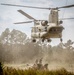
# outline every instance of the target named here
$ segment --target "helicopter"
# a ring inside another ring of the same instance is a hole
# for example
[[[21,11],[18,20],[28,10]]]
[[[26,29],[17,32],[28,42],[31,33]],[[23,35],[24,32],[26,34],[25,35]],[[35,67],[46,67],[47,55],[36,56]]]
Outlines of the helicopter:
[[[48,22],[47,20],[38,20],[34,18],[22,10],[18,10],[18,12],[19,12],[28,18],[33,20],[33,21],[19,22],[13,24],[18,24],[29,23],[34,22],[34,26],[32,27],[31,32],[32,41],[35,42],[36,42],[36,39],[41,39],[43,43],[46,39],[48,42],[51,42],[51,38],[60,38],[61,43],[63,41],[62,38],[62,32],[64,29],[64,27],[62,25],[63,21],[61,20],[70,19],[74,19],[74,18],[65,18],[60,20],[59,17],[58,13],[59,9],[63,8],[67,8],[74,7],[74,4],[60,7],[52,8],[46,8],[40,7],[26,6],[21,5],[7,4],[2,3],[1,5],[13,6],[22,7],[31,8],[42,9],[46,9],[50,10],[49,18]]]

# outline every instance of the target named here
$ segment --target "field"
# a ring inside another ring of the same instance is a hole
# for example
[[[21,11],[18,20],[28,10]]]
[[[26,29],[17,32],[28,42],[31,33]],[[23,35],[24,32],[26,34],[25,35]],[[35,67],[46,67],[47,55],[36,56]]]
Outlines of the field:
[[[52,71],[46,70],[40,70],[32,69],[30,68],[26,70],[27,69],[23,70],[21,69],[9,68],[8,67],[5,69],[3,69],[3,75],[74,75],[74,73],[70,72],[69,72],[65,69],[64,68],[57,70],[50,70]]]
[[[74,73],[66,70],[66,69],[63,68],[54,70],[47,70],[49,69],[46,70],[42,69],[38,69],[30,67],[26,69],[17,68],[4,66],[0,63],[0,75],[74,75]],[[15,66],[15,65],[14,64],[14,66]],[[20,68],[20,65],[19,66]],[[23,64],[23,66],[24,66],[24,65]]]

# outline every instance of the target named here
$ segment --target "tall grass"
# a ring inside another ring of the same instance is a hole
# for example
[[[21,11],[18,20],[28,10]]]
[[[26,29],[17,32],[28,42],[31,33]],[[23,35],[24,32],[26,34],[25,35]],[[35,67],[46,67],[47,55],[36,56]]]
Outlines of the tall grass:
[[[31,69],[31,68],[23,70],[12,68],[7,67],[3,69],[3,75],[74,75],[74,73],[70,72],[69,72],[65,69],[64,68],[57,70],[50,70],[52,71],[46,70],[41,70]],[[0,73],[0,75],[1,75],[1,74]]]

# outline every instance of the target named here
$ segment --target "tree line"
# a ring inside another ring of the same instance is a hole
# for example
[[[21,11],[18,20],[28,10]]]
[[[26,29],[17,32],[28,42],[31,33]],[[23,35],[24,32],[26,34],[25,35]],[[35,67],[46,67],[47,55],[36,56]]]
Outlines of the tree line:
[[[73,41],[69,40],[65,43],[60,43],[56,46],[51,46],[50,44],[44,43],[42,44],[40,40],[35,43],[32,43],[30,38],[28,38],[26,34],[18,30],[13,29],[11,32],[9,29],[10,28],[6,28],[2,33],[0,36],[0,62],[11,62],[9,63],[14,62],[20,62],[25,63],[23,62],[31,61],[37,58],[44,58],[46,61],[51,62],[55,61],[56,62],[66,62],[73,63],[74,61],[74,47],[71,45],[73,45]]]

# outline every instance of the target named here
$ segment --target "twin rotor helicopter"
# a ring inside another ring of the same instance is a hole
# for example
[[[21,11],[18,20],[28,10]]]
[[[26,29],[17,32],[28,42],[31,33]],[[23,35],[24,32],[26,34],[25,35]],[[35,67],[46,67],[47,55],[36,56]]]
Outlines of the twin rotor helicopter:
[[[19,12],[23,15],[32,20],[34,21],[19,22],[13,24],[18,24],[29,23],[34,22],[34,26],[32,27],[31,32],[32,41],[35,42],[36,42],[37,39],[41,39],[43,43],[46,39],[48,42],[51,42],[51,38],[60,38],[61,43],[63,41],[62,38],[62,32],[64,28],[62,25],[63,21],[61,20],[67,19],[74,19],[74,18],[62,18],[64,19],[60,20],[59,17],[58,13],[59,9],[66,8],[74,7],[74,4],[60,7],[52,8],[46,8],[40,7],[26,6],[21,5],[7,4],[2,3],[1,5],[13,6],[20,7],[32,8],[37,9],[43,9],[50,10],[49,18],[48,22],[47,20],[38,20],[34,18],[25,12],[21,10],[18,10],[18,12]]]

